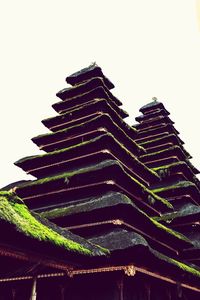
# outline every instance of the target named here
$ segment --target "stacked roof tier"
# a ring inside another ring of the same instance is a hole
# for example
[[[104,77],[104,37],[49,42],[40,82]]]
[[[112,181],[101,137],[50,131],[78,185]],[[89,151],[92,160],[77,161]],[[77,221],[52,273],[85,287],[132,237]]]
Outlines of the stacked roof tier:
[[[186,272],[187,284],[190,276],[200,276],[199,269],[185,264],[180,257],[183,253],[195,248],[193,242],[183,234],[169,227],[167,223],[163,223],[162,217],[174,213],[179,205],[183,205],[188,201],[197,206],[199,202],[199,193],[198,186],[193,178],[197,171],[188,161],[189,156],[183,147],[183,143],[180,139],[167,111],[161,103],[151,104],[142,109],[143,115],[137,119],[140,123],[134,127],[129,126],[124,120],[128,115],[121,107],[122,103],[109,90],[115,86],[105,76],[96,64],[69,76],[66,81],[73,86],[62,90],[56,94],[62,100],[52,105],[58,115],[41,121],[51,132],[32,138],[33,142],[46,153],[24,158],[14,163],[37,179],[21,184],[14,188],[16,193],[32,211],[39,213],[42,218],[46,218],[64,230],[68,230],[93,244],[106,248],[112,254],[109,258],[103,255],[94,262],[94,266],[109,266],[133,262],[135,266],[159,274],[159,265],[163,264],[161,273],[177,280],[182,276],[180,272]],[[170,178],[159,169],[171,165]],[[181,200],[177,201],[176,189],[172,187],[175,183]],[[178,275],[172,275],[176,269]],[[143,252],[145,259],[140,259]],[[181,164],[181,169],[175,169]],[[192,284],[196,285],[196,278]]]
[[[57,94],[63,101],[64,105],[57,116],[46,119],[42,121],[45,126],[49,128],[52,132],[38,136],[32,139],[41,149],[46,151],[46,154],[38,155],[22,159],[15,163],[28,173],[35,176],[38,180],[23,187],[18,188],[17,192],[31,208],[38,208],[61,204],[65,202],[80,200],[78,198],[97,196],[105,192],[118,192],[122,191],[129,197],[135,201],[139,207],[151,215],[158,215],[162,212],[170,209],[170,204],[160,197],[156,197],[147,187],[160,180],[159,175],[155,172],[148,169],[138,158],[138,156],[145,153],[145,149],[137,144],[134,140],[137,135],[137,131],[125,123],[124,119],[128,114],[120,107],[121,103],[117,98],[112,95],[109,89],[112,85],[108,79],[106,79],[99,67],[95,65],[67,78],[70,83],[73,77],[73,87],[64,89]],[[153,200],[148,200],[152,197],[157,199]],[[102,77],[92,77],[97,75]]]
[[[189,161],[191,157],[189,153],[183,147],[184,142],[180,139],[179,134],[173,125],[172,121],[169,117],[169,113],[165,108],[163,104],[154,100],[140,109],[143,114],[135,119],[140,123],[134,126],[139,132],[136,142],[146,150],[146,153],[140,155],[140,160],[148,167],[159,174],[161,178],[161,182],[153,187],[153,191],[157,194],[166,198],[175,206],[189,202],[199,205],[199,191],[198,180],[195,175],[199,172]]]
[[[134,126],[139,132],[139,138],[136,139],[137,143],[145,148],[147,152],[146,154],[140,156],[140,160],[145,163],[145,165],[149,167],[160,175],[162,181],[157,185],[152,187],[153,192],[163,197],[173,204],[175,210],[173,213],[165,214],[162,217],[154,218],[185,235],[194,243],[195,247],[188,250],[183,250],[182,257],[199,265],[200,256],[199,231],[199,223],[200,219],[199,214],[200,192],[200,186],[198,178],[195,176],[200,172],[190,163],[189,159],[192,158],[188,152],[183,148],[183,141],[179,138],[177,130],[174,128],[173,123],[169,117],[169,112],[167,111],[162,103],[155,101],[144,106],[140,110],[143,114],[135,119],[140,123]]]

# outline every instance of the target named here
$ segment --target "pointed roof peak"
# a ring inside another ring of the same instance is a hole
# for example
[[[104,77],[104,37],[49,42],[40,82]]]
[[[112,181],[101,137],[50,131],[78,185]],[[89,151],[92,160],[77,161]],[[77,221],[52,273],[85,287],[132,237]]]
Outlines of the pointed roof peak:
[[[141,107],[139,111],[143,113],[148,111],[153,110],[158,108],[166,110],[166,108],[165,108],[163,103],[157,100],[159,99],[157,97],[153,97],[152,100],[152,101]]]
[[[154,102],[158,102],[158,101],[157,97],[152,97],[152,99]]]
[[[66,78],[67,83],[71,84],[72,85],[80,84],[80,83],[91,79],[95,77],[101,77],[103,80],[108,89],[110,89],[114,88],[114,84],[103,74],[102,69],[98,66],[96,62],[92,62],[88,67],[81,69],[81,70],[70,75]]]

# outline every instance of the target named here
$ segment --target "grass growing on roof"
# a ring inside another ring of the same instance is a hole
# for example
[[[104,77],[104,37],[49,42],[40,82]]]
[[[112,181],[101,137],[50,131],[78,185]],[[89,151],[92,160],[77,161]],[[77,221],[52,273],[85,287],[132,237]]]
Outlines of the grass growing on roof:
[[[156,222],[155,218],[150,218],[151,222],[158,228],[165,231],[166,232],[171,235],[172,235],[177,238],[184,241],[191,243],[191,242],[187,237],[182,234],[167,227],[163,225],[157,221]]]
[[[161,150],[156,152],[145,154],[139,157],[141,157],[141,158],[145,157],[149,157],[162,153],[169,152],[167,151],[178,149],[182,151],[180,147],[181,146],[172,146],[166,149]]]
[[[82,104],[77,107],[74,107],[69,109],[65,112],[64,112],[59,115],[52,117],[47,118],[42,121],[49,121],[53,119],[63,119],[63,117],[68,116],[66,115],[73,114],[75,112],[79,112],[79,111],[87,109],[87,107],[92,107],[101,102],[105,102],[104,103],[111,111],[113,113],[119,118],[121,118],[119,113],[120,109],[121,108],[117,106],[118,111],[113,108],[108,102],[106,99],[102,98],[96,98],[92,100]]]
[[[114,122],[113,121],[109,114],[105,113],[104,114],[98,115],[92,118],[91,119],[81,123],[74,125],[70,127],[59,130],[55,132],[52,132],[44,134],[39,135],[33,138],[32,140],[36,140],[42,138],[48,137],[51,136],[55,136],[64,133],[68,133],[70,130],[83,127],[94,123],[94,122],[98,120],[104,116],[105,116],[110,119],[113,124],[120,130],[124,132],[125,136],[128,136],[121,127],[120,127]],[[123,124],[126,129],[131,132],[131,130],[134,134],[136,131],[133,127],[129,126],[121,117],[120,120],[120,124]],[[138,148],[142,148],[142,149],[144,148],[138,145]]]
[[[172,134],[170,134],[166,136],[167,135],[157,138],[153,138],[139,144],[142,146],[146,145],[147,143],[147,146],[150,142],[151,143],[164,140],[164,139],[168,139],[172,137],[178,138],[177,137],[174,133]]]
[[[179,182],[173,185],[163,187],[151,190],[155,193],[159,193],[161,192],[170,190],[175,189],[187,187],[195,187],[197,186],[193,183],[189,181],[183,181]]]
[[[31,237],[40,241],[49,242],[57,246],[59,246],[71,251],[84,254],[85,255],[93,255],[92,251],[80,244],[64,237],[41,223],[33,217],[33,216],[29,211],[27,207],[19,197],[10,192],[4,191],[0,191],[0,219],[1,219],[11,224],[15,225],[16,229],[21,232],[27,236]]]
[[[43,154],[26,157],[21,159],[14,163],[17,165],[29,160],[36,160],[45,157],[49,157],[66,152],[76,148],[90,144],[95,142],[99,140],[103,137],[107,136],[112,137],[115,142],[128,154],[135,160],[136,160],[141,164],[137,158],[121,143],[109,132],[102,134],[97,137],[94,138],[86,141],[81,142],[81,143],[70,146],[66,148],[61,148],[63,149],[56,150],[46,153]],[[153,171],[150,170],[151,173],[158,177],[157,173]],[[132,143],[135,145],[135,142]],[[137,147],[140,148],[142,147]],[[129,139],[130,141],[130,138]]]
[[[25,157],[15,162],[15,165],[19,165],[22,163],[30,160],[39,159],[43,157],[51,157],[49,156],[60,154],[71,150],[77,148],[81,146],[87,145],[93,142],[97,141],[102,138],[103,134],[91,140],[84,141],[78,144],[73,145],[69,147],[60,149],[59,150],[55,150],[47,153]],[[129,141],[130,142],[132,143],[132,147],[136,146],[135,147],[140,150],[145,151],[143,147],[140,146],[135,142],[122,130],[118,126],[118,125],[113,122],[114,126],[115,124],[120,134],[124,134]],[[106,135],[107,135],[113,138],[114,141],[119,144],[120,147],[126,151],[129,155],[133,156],[134,159],[136,159],[133,154],[124,147],[122,143],[121,143],[109,132],[103,135]],[[155,172],[149,169],[148,169],[150,173],[151,173],[158,177],[158,174]],[[67,132],[65,129],[63,132]],[[138,161],[138,163],[142,164],[142,163]],[[144,168],[145,168],[147,169],[148,168],[144,166]],[[56,132],[57,133],[60,131]]]
[[[134,207],[136,207],[135,206],[131,200],[125,195],[118,192],[109,192],[102,196],[93,197],[79,200],[72,203],[63,207],[60,207],[48,210],[40,213],[41,216],[46,218],[51,219],[67,216],[75,214],[89,212],[94,210],[112,206],[115,206],[121,204],[128,205]]]
[[[105,167],[117,164],[119,165],[119,163],[117,161],[113,160],[106,160],[94,165],[89,165],[89,166],[67,172],[62,173],[54,176],[48,177],[43,178],[38,180],[34,180],[34,181],[23,184],[15,189],[37,185],[39,185],[54,181],[59,179],[63,179],[67,182],[72,176],[93,171],[100,170]]]
[[[200,277],[200,269],[196,267],[191,267],[191,266],[179,261],[162,254],[159,252],[151,248],[150,251],[158,258],[162,260],[166,261],[166,262],[174,265],[180,269],[189,273],[195,276]]]
[[[180,161],[176,162],[169,164],[153,168],[151,168],[155,171],[158,171],[163,169],[167,169],[175,166],[181,165],[185,165],[187,164],[183,161]]]
[[[26,157],[22,159],[21,159],[14,164],[19,165],[24,162],[31,160],[31,161],[35,160],[36,161],[40,159],[45,157],[49,157],[70,151],[74,149],[76,149],[80,147],[86,146],[89,144],[102,141],[100,140],[106,136],[111,137],[116,144],[129,156],[132,158],[133,163],[137,164],[136,165],[136,167],[140,167],[147,172],[155,177],[160,178],[158,174],[154,171],[149,168],[147,168],[144,164],[139,161],[137,157],[133,154],[121,143],[110,133],[108,132],[105,134],[103,134],[97,137],[90,140],[85,141],[75,145],[69,147],[43,154],[34,156]]]
[[[190,203],[185,205],[180,209],[172,213],[168,213],[161,216],[157,216],[153,217],[154,220],[159,221],[163,221],[170,222],[174,220],[175,219],[187,216],[198,214],[200,213],[200,207],[196,205]]]
[[[67,172],[57,175],[40,179],[20,185],[21,186],[15,189],[20,189],[24,187],[28,187],[31,186],[44,184],[55,180],[61,179],[65,179],[66,183],[72,176],[76,175],[90,172],[100,170],[106,167],[113,166],[111,165],[116,165],[121,168],[125,175],[139,186],[141,187],[142,193],[146,193],[146,195],[150,195],[154,200],[159,202],[171,209],[173,208],[172,204],[170,202],[163,198],[155,194],[151,191],[148,189],[136,179],[127,173],[119,162],[115,160],[106,160],[97,164],[71,171],[72,172]]]

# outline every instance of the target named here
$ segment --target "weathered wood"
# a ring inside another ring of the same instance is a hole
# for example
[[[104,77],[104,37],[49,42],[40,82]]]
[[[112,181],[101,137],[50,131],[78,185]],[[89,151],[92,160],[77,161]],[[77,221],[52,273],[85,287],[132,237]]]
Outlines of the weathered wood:
[[[36,300],[37,294],[37,280],[36,276],[33,280],[32,290],[31,293],[30,300]]]

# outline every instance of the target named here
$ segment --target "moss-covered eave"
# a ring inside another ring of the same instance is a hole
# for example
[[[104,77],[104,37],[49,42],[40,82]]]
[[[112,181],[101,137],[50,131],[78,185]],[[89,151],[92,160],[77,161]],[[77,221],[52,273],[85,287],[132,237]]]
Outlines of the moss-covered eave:
[[[181,222],[181,220],[185,220],[185,218],[193,218],[193,220],[198,220],[200,216],[200,207],[196,205],[191,204],[187,204],[189,205],[186,205],[181,209],[175,211],[171,213],[167,213],[160,216],[157,216],[153,217],[153,219],[159,222],[166,222],[168,223]]]
[[[120,166],[120,164],[118,161],[114,160],[107,160],[96,164],[90,165],[86,167],[81,167],[83,168],[76,169],[70,172],[66,172],[52,176],[47,177],[29,182],[21,185],[21,186],[16,188],[16,191],[20,189],[37,185],[42,185],[46,183],[52,182],[57,180],[62,179],[66,180],[74,176],[74,175],[78,175],[83,173],[87,174],[88,172],[97,171],[105,168],[106,167],[115,165]]]
[[[95,138],[94,139],[85,141],[79,144],[74,145],[69,147],[39,155],[32,156],[23,158],[14,163],[16,166],[26,169],[26,164],[31,164],[32,167],[34,163],[34,161],[37,162],[41,161],[41,163],[44,161],[41,159],[52,157],[58,155],[62,153],[66,153],[66,155],[69,151],[87,146],[91,144],[91,148],[93,143],[101,143],[101,140],[106,137],[110,137],[117,146],[129,157],[133,159],[132,160],[136,165],[138,167],[142,170],[145,171],[146,177],[147,175],[150,179],[151,178],[159,180],[160,178],[158,174],[152,170],[148,168],[143,164],[121,143],[110,133],[109,132],[102,134]],[[43,162],[43,164],[40,165],[45,165]]]
[[[80,201],[76,201],[73,203],[67,205],[67,203],[64,207],[60,207],[45,211],[40,213],[40,215],[48,219],[52,219],[59,218],[72,215],[91,212],[97,210],[106,208],[110,207],[114,207],[119,205],[123,205],[136,208],[136,207],[130,199],[125,195],[118,192],[111,192],[113,193],[108,193],[100,197],[95,197],[84,199]]]
[[[199,278],[200,276],[200,267],[199,269],[196,265],[195,267],[185,263],[185,262],[180,261],[167,256],[155,250],[151,249],[152,254],[157,257],[157,258],[170,264],[170,265],[174,265],[176,267],[180,270],[186,272],[188,274]]]
[[[167,155],[167,153],[172,151],[175,153],[173,154],[178,154],[180,157],[180,159],[185,159],[185,155],[181,149],[180,146],[175,145],[175,146],[170,147],[166,149],[161,150],[156,152],[148,153],[140,156],[141,159],[144,159],[153,157],[157,156],[155,157],[160,157],[160,155],[164,154],[165,156],[165,152]]]
[[[50,243],[54,245],[59,248],[62,248],[68,251],[88,256],[94,256],[98,247],[94,247],[94,251],[88,248],[81,244],[70,239],[65,238],[57,232],[39,222],[31,213],[21,199],[13,193],[8,191],[0,191],[0,219],[9,224],[15,227],[17,231],[22,233],[23,235],[41,242]],[[99,255],[105,255],[110,252],[105,249],[99,249]]]
[[[171,114],[165,109],[161,109],[163,108],[159,109],[159,111],[154,111],[151,113],[146,114],[142,114],[134,119],[138,122],[145,120],[143,119],[148,119],[154,117],[155,115],[157,116],[161,115],[163,116],[167,116]]]
[[[79,83],[74,86],[60,90],[56,95],[58,97],[63,100],[77,96],[87,91],[94,89],[94,87],[102,86],[107,93],[112,95],[113,100],[114,101],[120,106],[121,105],[122,105],[121,101],[115,97],[112,94],[106,86],[102,78],[103,77],[94,77],[81,83]]]
[[[111,123],[121,130],[121,126],[120,126],[113,121],[109,114],[105,113],[101,113],[103,114],[95,114],[97,115],[90,117],[92,118],[88,120],[72,126],[57,131],[39,135],[33,138],[32,139],[33,142],[37,144],[42,144],[46,142],[44,141],[50,139],[48,138],[53,138],[59,136],[63,134],[67,134],[68,133],[72,130],[78,130],[85,126],[89,126],[96,122],[100,121],[101,119],[106,117]],[[131,127],[127,124],[121,119],[120,125],[123,122],[127,129],[133,132],[134,135],[136,131]],[[144,153],[145,151],[145,149],[137,144],[137,148],[143,150]],[[129,138],[130,140],[130,137],[123,131],[125,136]],[[132,140],[135,144],[137,143]]]
[[[178,161],[170,164],[164,165],[157,167],[151,169],[156,172],[158,172],[156,173],[162,177],[169,177],[173,174],[177,172],[183,172],[183,173],[187,178],[193,182],[194,180],[194,174],[191,169],[185,161]]]
[[[177,136],[175,136],[177,135],[173,133],[168,135],[167,135],[157,138],[153,138],[152,136],[152,139],[150,139],[147,141],[140,143],[141,146],[143,146],[154,143],[159,143],[158,146],[160,143],[160,141],[162,146],[162,142],[166,140],[169,141],[173,140],[177,142],[177,145],[180,145],[180,143]]]
[[[110,112],[116,114],[117,117],[120,118],[120,112],[122,112],[121,108],[117,107],[117,110],[114,109],[106,99],[102,98],[96,98],[90,101],[67,110],[67,111],[56,116],[47,118],[41,121],[45,124],[49,124],[53,121],[63,119],[67,117],[68,115],[72,115],[75,113],[79,113],[81,116],[82,114],[82,110],[89,109],[93,107],[95,107],[96,104],[100,104],[100,103],[106,106]]]
[[[180,182],[179,182],[175,184],[171,185],[158,188],[152,190],[154,193],[159,194],[163,192],[172,190],[177,189],[182,189],[190,187],[196,188],[196,186],[193,182],[187,181],[182,181]]]
[[[16,192],[17,192],[24,189],[29,188],[32,186],[42,185],[47,183],[48,184],[51,182],[62,179],[67,180],[68,180],[75,175],[83,174],[84,173],[86,174],[94,171],[98,171],[108,167],[115,166],[116,166],[122,171],[125,176],[135,184],[142,195],[146,194],[147,198],[151,197],[151,199],[150,203],[151,203],[153,198],[153,202],[156,202],[162,206],[166,208],[173,209],[173,206],[165,199],[157,195],[148,189],[136,179],[126,172],[121,163],[115,160],[107,160],[97,164],[96,164],[86,167],[79,169],[74,170],[70,172],[67,172],[53,176],[48,177],[37,180],[35,180],[26,184],[22,184],[21,186],[16,188]]]
[[[162,224],[158,221],[157,221],[154,216],[154,218],[150,218],[151,221],[157,228],[166,233],[170,236],[171,236],[179,240],[180,241],[181,241],[190,245],[192,245],[192,242],[184,235],[174,230],[173,230]]]

